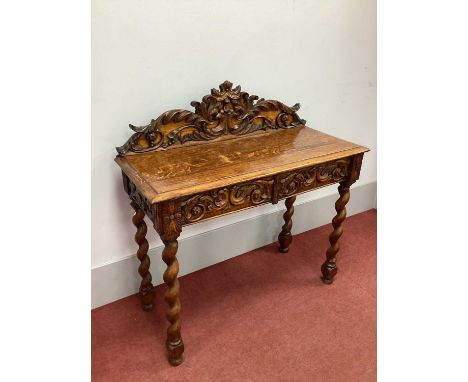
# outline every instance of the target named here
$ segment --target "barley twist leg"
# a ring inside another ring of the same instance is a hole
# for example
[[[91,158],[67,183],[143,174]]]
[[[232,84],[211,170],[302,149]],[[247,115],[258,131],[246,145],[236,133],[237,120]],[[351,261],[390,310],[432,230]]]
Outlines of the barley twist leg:
[[[134,209],[135,213],[132,219],[133,224],[137,227],[137,231],[135,235],[135,240],[139,247],[137,253],[137,257],[140,261],[138,271],[142,279],[139,290],[142,308],[146,311],[149,311],[153,309],[153,304],[154,292],[151,275],[149,271],[150,265],[150,260],[147,254],[149,246],[146,239],[147,227],[144,221],[145,212],[132,200],[131,205]]]
[[[292,241],[292,236],[291,232],[292,224],[292,217],[294,213],[294,207],[293,205],[297,196],[291,196],[285,200],[286,211],[283,215],[284,222],[285,222],[279,235],[278,239],[280,246],[279,251],[286,254],[289,250],[289,246]]]
[[[322,280],[325,284],[331,284],[335,275],[336,275],[338,269],[336,265],[336,256],[340,247],[339,240],[343,232],[343,222],[346,217],[346,209],[345,207],[350,198],[350,194],[349,190],[350,186],[347,182],[342,182],[338,188],[340,196],[334,205],[337,213],[335,217],[333,218],[332,223],[334,230],[329,236],[330,247],[328,249],[326,253],[326,260],[321,267],[322,275],[323,275]]]
[[[164,241],[165,247],[162,254],[163,261],[168,265],[163,277],[168,289],[165,294],[165,300],[168,305],[166,316],[170,324],[167,330],[167,335],[166,346],[168,353],[168,359],[170,364],[174,366],[180,365],[182,363],[183,359],[182,355],[184,350],[184,346],[180,331],[181,327],[180,320],[180,314],[181,306],[179,298],[179,282],[177,278],[179,268],[179,264],[176,255],[178,247],[177,239],[172,241]]]

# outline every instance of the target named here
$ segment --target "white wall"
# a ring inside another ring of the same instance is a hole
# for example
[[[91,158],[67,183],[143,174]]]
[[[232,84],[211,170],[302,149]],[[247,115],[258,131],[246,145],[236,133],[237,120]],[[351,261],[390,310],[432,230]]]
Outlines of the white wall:
[[[200,100],[211,89],[227,79],[251,94],[271,99],[277,99],[289,105],[300,102],[302,107],[298,114],[312,127],[368,147],[372,150],[365,155],[361,176],[356,186],[376,181],[376,0],[217,1],[93,0],[92,6],[92,268],[99,268],[135,253],[134,228],[131,222],[132,210],[123,191],[119,168],[113,161],[116,146],[121,145],[131,134],[128,124],[145,124],[166,110],[177,108],[191,109],[190,100]],[[281,203],[276,206],[266,206],[184,228],[180,238],[187,238],[195,234],[283,208]],[[299,197],[298,203],[337,192],[335,187],[328,187]],[[160,239],[149,229],[150,248],[160,245]],[[197,263],[197,256],[186,260]]]

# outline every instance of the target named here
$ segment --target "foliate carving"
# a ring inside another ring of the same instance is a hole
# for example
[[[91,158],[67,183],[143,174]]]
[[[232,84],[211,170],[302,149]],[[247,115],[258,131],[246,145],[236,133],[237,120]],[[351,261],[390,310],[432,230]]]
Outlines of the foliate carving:
[[[157,230],[161,237],[164,243],[176,240],[179,235],[181,231],[183,222],[180,202],[176,201],[169,201],[163,203],[159,205],[160,210],[159,214],[160,218]]]
[[[220,211],[230,212],[247,207],[264,203],[271,201],[273,190],[274,178],[268,178],[222,188],[198,194],[187,199],[181,203],[183,215],[187,223],[191,223],[214,216],[223,214]]]
[[[350,158],[345,158],[347,159],[340,160],[303,169],[284,174],[279,176],[279,189],[278,193],[280,198],[285,197],[308,190],[337,182],[345,178],[349,174]]]
[[[132,182],[124,172],[122,172],[124,188],[127,193],[132,201],[137,204],[139,208],[141,208],[148,217],[154,223],[156,220],[157,213],[156,210],[156,205],[151,203],[142,195],[140,193],[133,182]]]
[[[292,128],[299,125],[304,125],[307,121],[300,119],[296,112],[301,108],[298,103],[290,108],[279,101],[259,99],[255,96],[242,91],[240,86],[232,87],[232,82],[226,81],[219,86],[219,90],[213,88],[210,95],[206,95],[201,102],[194,101],[190,104],[195,108],[195,112],[181,109],[167,111],[146,125],[140,127],[129,125],[131,129],[135,132],[123,146],[116,148],[119,155],[124,155],[129,152],[140,153],[155,150],[161,148],[167,148],[175,144],[182,144],[188,141],[205,141],[214,139],[226,134],[241,135],[260,130]]]

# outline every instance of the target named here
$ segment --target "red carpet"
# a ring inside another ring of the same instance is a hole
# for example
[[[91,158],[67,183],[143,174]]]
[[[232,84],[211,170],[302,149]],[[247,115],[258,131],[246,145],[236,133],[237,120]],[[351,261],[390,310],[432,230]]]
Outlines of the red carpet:
[[[156,287],[155,310],[149,313],[141,311],[137,294],[92,311],[92,381],[194,381],[276,381],[363,382],[376,381],[376,209],[347,218],[338,259],[339,270],[333,285],[323,285],[320,279],[320,267],[325,257],[331,224],[294,236],[288,255],[278,253],[277,242],[181,278],[182,334],[185,345],[185,362],[176,368],[166,362],[164,343],[167,324],[164,313],[166,307],[163,298],[164,286]]]

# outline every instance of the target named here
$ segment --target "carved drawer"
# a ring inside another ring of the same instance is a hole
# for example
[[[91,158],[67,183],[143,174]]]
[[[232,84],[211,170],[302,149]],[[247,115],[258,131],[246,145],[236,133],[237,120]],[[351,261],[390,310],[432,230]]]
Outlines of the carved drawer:
[[[346,178],[349,173],[351,162],[351,157],[343,159],[292,171],[280,174],[277,177],[277,187],[278,199],[286,198],[293,195],[338,182]]]
[[[272,201],[273,190],[274,186],[274,177],[269,177],[260,179],[221,188],[201,193],[182,200],[181,204],[181,208],[184,221],[184,224],[189,224],[243,209],[262,204],[267,203]]]

